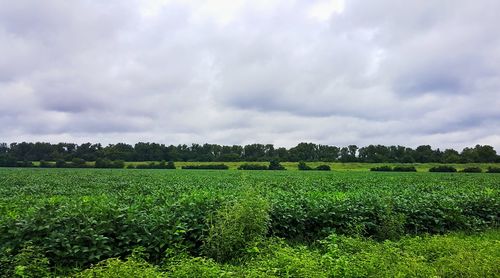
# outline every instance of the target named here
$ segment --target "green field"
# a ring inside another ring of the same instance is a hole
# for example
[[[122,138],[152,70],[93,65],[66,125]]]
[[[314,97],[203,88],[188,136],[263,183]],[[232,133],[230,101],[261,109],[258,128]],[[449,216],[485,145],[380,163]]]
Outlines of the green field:
[[[500,174],[430,173],[377,173],[361,171],[370,167],[365,164],[350,168],[358,171],[336,171],[343,164],[332,164],[333,172],[271,171],[141,170],[67,169],[0,169],[0,276],[39,277],[46,275],[76,275],[82,277],[337,277],[500,277],[500,233],[498,226],[500,215]],[[423,164],[419,169],[430,168]]]

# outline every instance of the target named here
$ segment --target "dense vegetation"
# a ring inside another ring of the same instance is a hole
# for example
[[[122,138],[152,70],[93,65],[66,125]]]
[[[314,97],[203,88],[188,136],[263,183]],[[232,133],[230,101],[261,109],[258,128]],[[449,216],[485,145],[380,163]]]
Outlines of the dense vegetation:
[[[253,172],[239,171],[163,171],[153,170],[135,171],[104,169],[0,169],[0,268],[4,277],[16,272],[37,273],[36,278],[48,272],[74,273],[98,263],[93,268],[77,275],[81,277],[103,277],[132,276],[134,272],[149,277],[172,275],[179,277],[199,277],[202,272],[208,277],[248,275],[256,277],[279,276],[320,277],[336,275],[351,276],[393,276],[397,273],[431,275],[492,277],[499,272],[499,234],[497,230],[500,217],[500,176],[484,174],[467,175],[422,173],[405,173],[266,171]],[[454,235],[414,237],[429,234],[444,234],[454,231],[477,233],[491,228],[495,230],[479,236]]]
[[[417,171],[415,167],[413,166],[401,166],[401,165],[393,167],[386,165],[382,165],[384,166],[379,166],[370,168],[370,171],[381,172],[392,172],[390,171],[397,172],[415,172]]]
[[[202,162],[267,161],[275,160],[296,162],[301,161],[384,163],[485,163],[500,162],[500,157],[492,147],[487,145],[477,145],[472,148],[464,148],[461,152],[451,149],[442,150],[433,148],[428,145],[423,145],[414,149],[402,146],[394,146],[372,145],[360,148],[355,145],[341,147],[309,143],[301,143],[294,147],[287,149],[282,147],[276,148],[271,144],[260,144],[224,146],[215,144],[200,144],[170,146],[154,143],[139,143],[132,145],[121,143],[105,146],[89,143],[81,144],[65,143],[53,144],[40,142],[32,143],[23,142],[10,144],[0,143],[0,166],[16,167],[29,166],[32,161],[63,161],[76,166],[75,162],[104,160],[111,161],[194,161]]]
[[[452,166],[444,165],[439,165],[441,166],[436,166],[429,169],[429,172],[457,172],[457,169]]]

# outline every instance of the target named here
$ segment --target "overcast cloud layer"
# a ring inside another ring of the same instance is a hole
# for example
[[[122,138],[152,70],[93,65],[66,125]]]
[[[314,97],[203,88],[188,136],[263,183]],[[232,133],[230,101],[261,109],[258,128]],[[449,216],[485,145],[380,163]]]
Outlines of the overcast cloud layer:
[[[0,0],[0,141],[100,142],[104,143],[152,141],[170,144],[198,142],[226,144],[271,143],[281,146],[291,146],[303,141],[334,145],[400,144],[410,146],[426,144],[442,148],[461,148],[478,144],[489,144],[500,150],[500,37],[498,32],[500,4],[498,0],[401,1],[397,0],[363,1],[359,0],[331,1],[267,1],[213,0],[209,1],[61,0]]]

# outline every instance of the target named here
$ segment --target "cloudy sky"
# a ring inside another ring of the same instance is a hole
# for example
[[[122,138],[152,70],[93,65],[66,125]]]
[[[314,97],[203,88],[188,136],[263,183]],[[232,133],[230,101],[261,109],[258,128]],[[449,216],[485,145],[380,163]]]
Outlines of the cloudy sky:
[[[400,144],[410,146],[426,144],[442,148],[489,144],[500,150],[500,21],[498,0],[434,0],[412,1],[388,0],[367,1],[355,0],[282,1],[258,0],[213,0],[207,1],[141,0],[0,0],[0,141],[98,142],[105,143],[151,141],[169,144],[204,142],[224,144],[271,143],[288,147],[304,141],[335,145]]]

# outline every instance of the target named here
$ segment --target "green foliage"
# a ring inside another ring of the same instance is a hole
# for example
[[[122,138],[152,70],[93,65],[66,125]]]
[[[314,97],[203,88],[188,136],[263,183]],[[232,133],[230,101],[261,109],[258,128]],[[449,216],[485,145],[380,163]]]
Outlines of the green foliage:
[[[244,243],[243,238],[260,238],[245,235],[243,227],[258,227],[267,222],[267,237],[274,236],[301,243],[311,243],[332,233],[371,237],[378,240],[395,239],[405,235],[440,234],[455,231],[475,232],[490,227],[497,227],[500,219],[500,185],[497,175],[484,174],[466,175],[435,175],[427,173],[387,173],[381,176],[370,172],[341,172],[262,171],[256,172],[232,171],[125,171],[86,169],[53,169],[49,171],[42,169],[0,169],[0,249],[4,254],[0,259],[1,269],[5,265],[13,266],[13,259],[28,241],[41,250],[53,266],[69,268],[87,266],[109,258],[127,256],[138,246],[143,246],[149,262],[156,263],[182,251],[198,257],[209,249],[213,257],[239,258],[244,263],[263,254],[265,247],[257,240],[250,239]],[[255,206],[244,205],[247,199],[254,204],[265,203],[266,215],[254,211]],[[231,271],[224,266],[220,266],[220,271]],[[215,246],[223,246],[219,255]]]
[[[55,167],[58,168],[66,168],[67,166],[66,160],[65,162],[63,159],[58,159],[57,161],[56,159]]]
[[[378,223],[375,228],[375,232],[374,235],[376,239],[382,240],[386,240],[388,239],[393,240],[398,239],[405,234],[406,215],[402,213],[394,211],[394,206],[391,200],[381,203],[381,210],[377,213],[378,217]]]
[[[231,270],[235,268],[227,265],[222,265],[216,262],[212,258],[196,257],[191,257],[187,255],[183,256],[178,256],[172,259],[169,259],[166,263],[162,268],[168,275],[168,277],[184,278],[201,277],[207,278],[232,277],[237,276],[235,272]]]
[[[381,172],[379,171],[388,172],[392,171],[392,168],[390,166],[381,166],[377,167],[374,167],[370,169],[370,171],[374,171]]]
[[[468,168],[464,168],[461,172],[470,173],[481,173],[482,171],[482,169],[478,167],[466,167]]]
[[[39,167],[44,168],[51,168],[55,166],[50,163],[44,160],[40,160],[39,165]]]
[[[220,262],[225,262],[238,259],[247,252],[247,250],[253,247],[263,240],[268,230],[269,220],[269,205],[267,201],[253,192],[249,191],[238,199],[226,204],[218,210],[214,216],[210,219],[209,226],[208,235],[204,242],[202,249],[202,253]]]
[[[0,277],[31,277],[35,278],[42,277],[49,277],[50,275],[49,260],[45,256],[42,249],[35,246],[30,242],[26,242],[21,247],[19,251],[15,252],[9,248],[0,249]]]
[[[182,169],[186,169],[201,170],[207,169],[208,170],[226,170],[230,168],[227,165],[223,164],[207,164],[205,165],[188,165],[182,166]]]
[[[268,170],[268,167],[264,165],[254,164],[250,164],[246,163],[241,165],[238,167],[238,170]]]
[[[451,166],[441,165],[443,166],[436,166],[429,169],[429,172],[457,172],[456,168],[455,168]]]
[[[313,168],[307,165],[305,162],[302,161],[298,163],[298,170],[312,170]]]
[[[138,277],[149,278],[168,277],[166,274],[159,271],[158,267],[152,265],[142,260],[137,259],[132,257],[124,261],[119,259],[115,258],[108,259],[99,263],[91,268],[84,271],[73,276],[76,278],[114,278],[118,277],[123,278],[134,278]]]
[[[401,166],[395,166],[392,170],[392,171],[397,172],[417,172],[416,168],[413,166],[403,166],[399,165]]]
[[[165,167],[165,169],[176,169],[176,167],[173,161],[168,161],[168,162]]]
[[[169,161],[167,164],[164,160],[158,163],[158,164],[154,162],[150,162],[149,164],[145,164],[129,165],[126,167],[132,166],[131,169],[176,169],[176,167],[173,161]]]
[[[500,173],[500,167],[488,167],[487,173]]]
[[[315,170],[322,171],[331,171],[331,167],[328,165],[320,165],[316,167]]]
[[[271,160],[268,167],[268,170],[286,170],[285,167],[282,166],[278,160]]]
[[[500,249],[499,232],[492,232],[493,238],[486,238],[491,234],[486,232],[485,236],[471,236],[465,237],[459,234],[442,236],[404,238],[399,241],[386,241],[379,243],[364,239],[359,239],[333,235],[323,242],[326,246],[326,250],[323,256],[326,269],[330,270],[330,275],[345,277],[496,277],[500,268]]]

